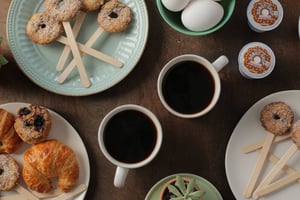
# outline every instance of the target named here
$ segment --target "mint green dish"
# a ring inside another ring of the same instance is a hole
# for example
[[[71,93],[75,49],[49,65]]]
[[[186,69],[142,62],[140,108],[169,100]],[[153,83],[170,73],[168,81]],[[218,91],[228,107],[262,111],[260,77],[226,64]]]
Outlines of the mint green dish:
[[[54,42],[48,45],[41,45],[33,43],[27,36],[25,30],[27,22],[32,15],[36,12],[44,12],[44,0],[12,0],[7,19],[7,36],[10,47],[14,57],[20,68],[29,79],[39,86],[54,93],[70,96],[82,96],[94,94],[108,89],[123,80],[134,68],[141,57],[146,45],[149,30],[147,9],[144,1],[140,0],[119,0],[131,8],[132,12],[132,20],[128,28],[124,31],[120,33],[110,33],[104,32],[93,45],[92,48],[102,52],[122,62],[124,67],[118,68],[100,60],[88,55],[83,55],[83,60],[91,85],[88,89],[83,86],[76,67],[71,73],[62,85],[57,82],[58,76],[62,73],[56,70],[56,66],[64,47],[60,42]],[[89,12],[87,15],[76,40],[84,44],[99,26],[97,20],[98,12]],[[69,62],[73,57],[69,56]],[[71,23],[75,22],[72,19]]]
[[[157,182],[149,191],[145,198],[145,200],[159,200],[160,194],[161,191],[166,183],[170,180],[176,177],[176,175],[183,176],[181,177],[186,177],[195,179],[196,183],[201,189],[205,191],[205,195],[203,196],[203,200],[223,200],[222,196],[212,183],[201,177],[193,174],[185,173],[177,173],[179,174],[174,174],[166,177]]]
[[[235,6],[235,0],[222,0],[218,2],[223,6],[224,10],[224,15],[222,19],[217,25],[210,29],[205,31],[201,31],[197,32],[189,30],[185,28],[181,21],[181,12],[172,12],[165,8],[161,1],[162,0],[156,0],[158,9],[160,13],[161,16],[167,24],[175,30],[181,33],[192,36],[200,36],[209,34],[214,32],[218,30],[224,26],[229,20],[233,13]]]

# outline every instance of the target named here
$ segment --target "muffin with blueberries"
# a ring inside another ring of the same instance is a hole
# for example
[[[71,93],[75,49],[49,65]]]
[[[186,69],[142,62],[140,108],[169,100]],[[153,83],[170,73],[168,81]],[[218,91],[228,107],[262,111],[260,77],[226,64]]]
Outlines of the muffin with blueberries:
[[[51,127],[52,123],[51,116],[50,112],[45,108],[41,106],[37,105],[29,105],[28,107],[24,107],[19,109],[17,118],[16,118],[14,126],[15,130],[21,139],[25,142],[29,144],[36,144],[42,142],[46,140],[49,134]]]

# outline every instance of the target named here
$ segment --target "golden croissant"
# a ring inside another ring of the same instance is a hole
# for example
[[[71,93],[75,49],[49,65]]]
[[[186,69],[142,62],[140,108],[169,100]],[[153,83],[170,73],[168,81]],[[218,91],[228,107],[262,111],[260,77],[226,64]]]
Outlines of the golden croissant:
[[[15,131],[14,127],[15,117],[13,114],[1,108],[0,109],[0,153],[13,153],[20,145],[22,141],[19,137]]]
[[[29,188],[41,193],[46,193],[52,190],[51,178],[58,177],[58,187],[64,192],[69,191],[72,187],[76,185],[79,177],[79,167],[78,162],[76,156],[74,152],[71,148],[64,144],[56,140],[50,140],[37,144],[30,148],[24,155],[24,164],[22,173],[24,181]]]

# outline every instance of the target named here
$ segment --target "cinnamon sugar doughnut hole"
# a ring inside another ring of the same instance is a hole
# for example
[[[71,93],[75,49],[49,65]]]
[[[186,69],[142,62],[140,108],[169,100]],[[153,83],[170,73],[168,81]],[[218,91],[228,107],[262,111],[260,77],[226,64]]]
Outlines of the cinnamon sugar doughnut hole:
[[[34,13],[27,23],[26,28],[26,33],[29,38],[34,42],[40,44],[48,44],[56,40],[61,34],[63,30],[63,25],[54,18],[44,13]]]
[[[125,30],[128,26],[131,21],[132,16],[131,9],[126,5],[122,3],[117,0],[111,0],[103,5],[98,15],[98,22],[99,24],[105,31],[110,32],[121,32]]]
[[[273,102],[264,106],[263,110],[262,110],[260,119],[263,127],[268,131],[276,135],[282,135],[287,134],[290,130],[292,126],[294,118],[294,114],[291,108],[286,103],[282,102]]]
[[[104,0],[82,0],[82,10],[87,12],[96,11],[96,10],[100,9],[100,7],[104,4]]]
[[[63,21],[68,21],[72,19],[80,10],[82,6],[82,1],[80,0],[45,0],[45,13],[53,17],[58,21],[62,22]]]
[[[7,191],[12,189],[16,184],[20,176],[20,168],[18,164],[12,157],[7,154],[0,154],[0,191]]]

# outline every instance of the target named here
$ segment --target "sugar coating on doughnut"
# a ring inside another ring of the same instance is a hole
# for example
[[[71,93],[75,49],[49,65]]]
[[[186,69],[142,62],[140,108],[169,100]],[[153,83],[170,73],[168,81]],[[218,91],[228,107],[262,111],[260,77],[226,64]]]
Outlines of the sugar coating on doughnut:
[[[32,15],[32,16],[29,20],[26,27],[26,32],[29,38],[36,43],[41,44],[48,44],[56,40],[61,34],[63,30],[62,24],[49,15],[42,13],[36,13]]]
[[[131,9],[126,5],[116,0],[111,0],[103,5],[98,15],[98,22],[99,24],[105,31],[110,32],[120,32],[125,30],[128,26],[131,21],[132,16]]]
[[[291,134],[292,132],[291,137],[292,141],[295,143],[299,150],[300,148],[300,120],[298,120],[293,124]]]
[[[57,20],[62,22],[63,21],[68,21],[70,20],[80,11],[82,4],[81,0],[45,0],[45,13],[53,17]]]
[[[82,10],[90,12],[91,11],[95,11],[99,9],[104,3],[104,0],[82,0]]]
[[[291,129],[294,118],[294,114],[291,108],[286,103],[282,102],[273,102],[264,106],[263,111],[262,109],[260,119],[263,127],[268,131],[276,135],[282,135],[287,134],[290,130]]]
[[[20,176],[20,171],[18,163],[10,156],[7,154],[0,154],[0,190],[3,191],[7,191],[11,189],[16,185],[17,181]]]

